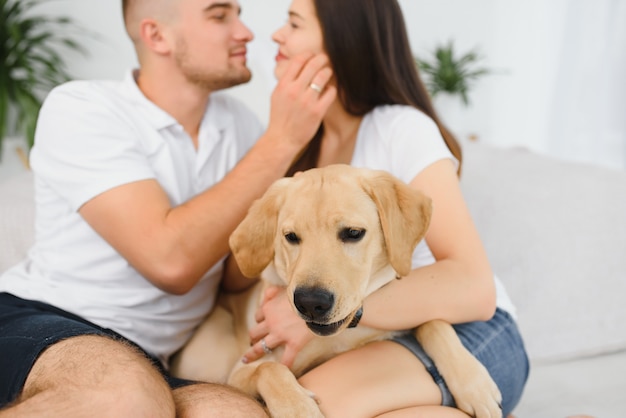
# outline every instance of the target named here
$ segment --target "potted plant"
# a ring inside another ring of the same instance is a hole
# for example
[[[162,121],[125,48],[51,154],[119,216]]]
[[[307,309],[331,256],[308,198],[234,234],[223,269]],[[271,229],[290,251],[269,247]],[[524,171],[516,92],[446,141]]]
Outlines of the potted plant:
[[[10,134],[16,134],[25,138],[28,149],[33,145],[36,121],[43,98],[53,87],[70,79],[65,63],[60,53],[63,48],[85,53],[85,51],[68,33],[78,28],[70,18],[62,16],[56,17],[33,13],[33,9],[42,3],[38,0],[0,0],[0,58],[3,62],[0,66],[0,154],[2,150],[3,139]]]
[[[469,94],[474,82],[485,75],[490,74],[492,71],[478,64],[482,59],[474,49],[457,57],[453,42],[449,40],[447,44],[437,46],[428,60],[415,57],[416,64],[420,70],[426,87],[432,97],[435,108],[446,125],[461,139],[476,140],[479,136],[477,132],[476,122],[467,109],[470,103]]]
[[[416,57],[415,60],[421,72],[425,79],[425,84],[434,100],[440,93],[446,93],[452,96],[459,96],[465,106],[469,105],[469,99],[468,95],[472,82],[481,77],[491,72],[485,67],[476,67],[478,61],[482,59],[475,50],[466,53],[458,57],[455,54],[454,45],[451,40],[445,45],[439,45],[435,49],[430,60],[427,60]]]

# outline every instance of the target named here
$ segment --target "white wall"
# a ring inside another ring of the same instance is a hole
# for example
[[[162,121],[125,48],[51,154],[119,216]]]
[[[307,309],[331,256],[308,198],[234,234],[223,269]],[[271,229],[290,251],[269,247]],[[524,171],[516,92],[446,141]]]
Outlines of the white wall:
[[[78,40],[90,50],[88,56],[84,56],[73,53],[67,53],[70,73],[75,77],[80,79],[121,78],[128,67],[135,65],[136,61],[132,45],[128,39],[124,30],[121,6],[121,0],[57,0],[53,1],[42,2],[33,12],[48,13],[52,15],[61,15],[70,16],[81,26],[91,32],[95,36],[83,36]]]
[[[550,138],[552,113],[558,107],[558,97],[554,98],[553,85],[560,76],[555,63],[566,39],[561,30],[568,6],[578,3],[596,8],[601,4],[624,4],[622,0],[503,0],[399,0],[404,11],[412,47],[417,55],[426,55],[435,45],[454,39],[458,50],[464,52],[477,46],[485,57],[484,65],[496,70],[495,74],[480,80],[471,94],[471,107],[463,110],[464,116],[458,122],[456,131],[463,137],[474,133],[481,141],[501,146],[519,146],[573,160],[584,160],[621,169],[626,168],[626,126],[612,133],[613,147],[604,151],[595,145],[596,138],[587,138],[587,147],[576,153],[561,138],[559,146]],[[88,57],[70,55],[70,72],[77,78],[121,78],[126,70],[136,64],[134,53],[123,29],[120,0],[58,0],[46,3],[39,9],[54,14],[67,14],[99,35],[98,39],[84,38],[91,52]],[[267,120],[269,97],[273,83],[272,69],[276,48],[270,39],[271,33],[285,21],[289,0],[240,0],[243,10],[242,17],[257,36],[249,48],[249,63],[254,73],[253,80],[247,85],[234,88],[231,92],[249,104],[262,120]],[[626,7],[619,9],[620,17],[626,17]],[[560,117],[567,123],[567,115]]]
[[[120,78],[126,69],[136,64],[134,53],[123,28],[120,0],[58,0],[38,6],[38,10],[48,13],[69,15],[82,25],[97,34],[97,40],[89,37],[82,39],[91,52],[87,58],[73,53],[69,54],[69,67],[71,74],[78,78],[96,79],[101,78]],[[464,51],[479,45],[487,57],[491,48],[493,27],[493,6],[498,0],[399,0],[404,10],[414,53],[427,55],[429,50],[437,44],[453,38],[460,51]],[[249,64],[255,73],[252,82],[247,85],[233,89],[234,94],[248,102],[264,121],[267,116],[267,106],[269,94],[274,83],[272,71],[276,48],[271,39],[272,32],[285,22],[290,0],[240,0],[243,10],[242,17],[256,35],[249,49]],[[479,83],[472,97],[473,107],[470,111],[478,115],[471,119],[484,120],[489,100],[488,93],[489,79]]]

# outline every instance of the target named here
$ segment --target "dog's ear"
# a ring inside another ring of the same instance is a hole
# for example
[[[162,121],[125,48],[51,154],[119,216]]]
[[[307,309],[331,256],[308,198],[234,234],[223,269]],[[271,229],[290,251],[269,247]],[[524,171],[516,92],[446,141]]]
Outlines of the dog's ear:
[[[386,172],[380,171],[371,176],[366,177],[364,189],[370,196],[377,206],[378,212],[390,263],[396,272],[401,276],[407,275],[411,269],[413,252],[418,243],[425,235],[429,225],[432,211],[431,199],[390,174]]]
[[[267,267],[274,257],[274,239],[276,231],[278,212],[283,200],[283,192],[290,179],[285,178],[277,181],[270,187],[262,197],[254,202],[250,208],[247,215],[230,236],[229,245],[241,271],[246,277],[255,278]]]

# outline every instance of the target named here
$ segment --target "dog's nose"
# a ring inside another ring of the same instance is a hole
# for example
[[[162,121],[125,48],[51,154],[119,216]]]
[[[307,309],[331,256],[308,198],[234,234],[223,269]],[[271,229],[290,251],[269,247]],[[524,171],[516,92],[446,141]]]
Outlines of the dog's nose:
[[[334,304],[334,294],[326,290],[315,287],[302,287],[296,289],[294,293],[294,304],[305,320],[318,321],[324,320]]]

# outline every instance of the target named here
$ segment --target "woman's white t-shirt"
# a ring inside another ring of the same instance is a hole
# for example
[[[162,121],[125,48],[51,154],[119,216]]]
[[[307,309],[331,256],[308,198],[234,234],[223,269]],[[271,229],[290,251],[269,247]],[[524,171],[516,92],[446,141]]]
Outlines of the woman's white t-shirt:
[[[458,162],[448,149],[442,136],[437,126],[432,119],[414,107],[399,105],[385,105],[377,107],[364,116],[359,128],[351,165],[358,167],[387,171],[408,184],[424,169],[435,162],[444,159],[451,159],[458,168]],[[434,263],[435,260],[425,240],[421,240],[413,255],[412,267],[416,268]],[[497,306],[515,316],[515,308],[500,280],[495,276],[497,295]]]

